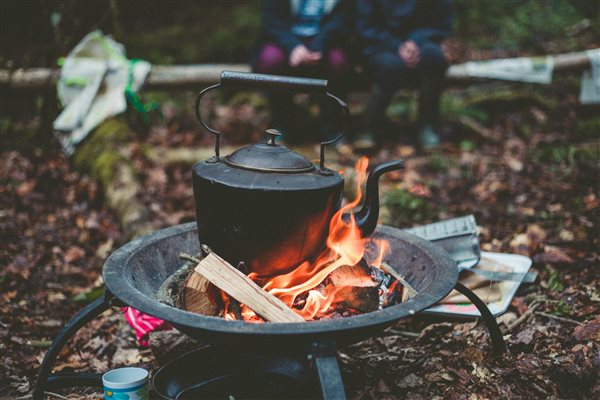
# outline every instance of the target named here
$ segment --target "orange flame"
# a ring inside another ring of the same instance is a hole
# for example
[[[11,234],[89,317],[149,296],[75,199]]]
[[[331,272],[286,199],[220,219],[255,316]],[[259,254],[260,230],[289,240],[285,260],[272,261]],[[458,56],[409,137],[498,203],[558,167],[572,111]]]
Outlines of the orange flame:
[[[346,219],[342,216],[360,204],[362,196],[361,186],[366,179],[367,174],[368,160],[365,156],[357,161],[355,169],[357,179],[356,198],[341,208],[332,218],[330,224],[326,250],[312,264],[306,261],[291,272],[271,278],[263,287],[267,291],[281,300],[293,309],[306,320],[324,316],[329,312],[332,305],[340,300],[335,298],[339,288],[325,288],[325,293],[316,289],[331,272],[344,265],[355,265],[364,257],[367,245],[372,245],[378,249],[377,255],[370,265],[379,266],[389,246],[383,240],[370,240],[361,237],[360,231],[352,214]],[[307,296],[301,309],[297,309],[294,305],[298,296],[307,291]]]
[[[306,320],[323,317],[331,313],[333,306],[344,299],[336,297],[341,288],[337,288],[332,285],[321,285],[328,275],[341,266],[356,265],[362,258],[366,259],[369,265],[379,267],[390,246],[386,240],[363,238],[352,214],[347,218],[342,217],[360,204],[362,196],[361,185],[365,182],[367,174],[368,160],[365,156],[357,161],[355,168],[357,183],[356,198],[337,211],[331,219],[327,241],[327,248],[312,264],[308,261],[304,262],[293,271],[272,278],[262,285],[264,289],[281,300]],[[241,315],[244,320],[250,322],[262,322],[261,318],[248,308],[242,305]],[[236,319],[235,315],[228,310],[229,302],[227,295],[223,294],[223,299],[226,306],[224,314],[225,319]],[[249,278],[259,283],[255,273],[249,273]]]

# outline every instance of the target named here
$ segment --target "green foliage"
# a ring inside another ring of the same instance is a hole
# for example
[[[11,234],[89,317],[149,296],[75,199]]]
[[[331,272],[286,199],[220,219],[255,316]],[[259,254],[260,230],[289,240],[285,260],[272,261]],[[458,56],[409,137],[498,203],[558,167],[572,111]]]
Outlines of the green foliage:
[[[72,300],[77,303],[81,303],[86,304],[98,298],[104,294],[104,287],[88,289],[72,297]]]
[[[596,117],[590,119],[578,121],[576,127],[575,132],[577,138],[582,140],[591,139],[600,139],[600,117]]]
[[[130,56],[143,58],[157,64],[228,62],[247,62],[261,26],[259,0],[178,1],[116,1],[30,0],[25,2],[3,1],[0,25],[6,38],[0,58],[0,62],[15,61],[17,66],[37,66],[53,64],[58,56],[64,56],[87,32],[99,28],[124,43]],[[581,34],[574,34],[570,28],[587,18],[590,23],[583,33],[587,41],[596,41],[599,34],[598,9],[595,1],[557,0],[454,0],[455,36],[470,47],[482,49],[516,49],[547,53],[581,49]]]
[[[566,146],[542,144],[540,148],[536,149],[532,155],[533,160],[537,162],[562,162],[567,160],[574,150],[574,146]]]
[[[458,161],[454,158],[437,151],[430,155],[426,165],[427,169],[432,172],[439,173],[445,173],[449,168],[458,166]]]
[[[561,300],[561,301],[555,304],[553,308],[552,314],[553,314],[557,316],[567,316],[571,315],[573,311],[573,307],[569,304]],[[558,291],[562,291],[562,289]]]
[[[541,52],[547,52],[551,41],[560,41],[564,51],[578,49],[579,43],[576,37],[567,35],[568,28],[585,18],[589,18],[593,20],[598,18],[598,8],[591,6],[594,2],[589,2],[590,8],[580,2],[565,0],[520,0],[486,1],[456,0],[455,5],[456,15],[455,26],[457,35],[463,38],[475,46],[485,48],[496,48],[501,47],[512,50],[526,48]],[[597,32],[598,26],[592,28]]]
[[[545,110],[555,108],[558,104],[555,100],[545,97],[538,87],[533,86],[529,87],[526,85],[508,85],[496,86],[496,85],[483,90],[472,90],[464,99],[463,106],[485,111],[491,111],[520,110],[528,107],[535,106]]]
[[[390,219],[389,223],[394,226],[410,226],[428,219],[433,218],[436,214],[432,208],[429,200],[425,198],[417,196],[404,189],[394,188],[387,192],[384,196],[383,201],[383,205],[387,207],[390,215]]]
[[[489,121],[490,117],[488,112],[482,108],[478,108],[477,105],[467,104],[466,100],[466,96],[461,96],[454,93],[446,93],[441,97],[440,108],[441,114],[446,121],[457,121],[462,117],[469,117],[481,123],[485,123]]]
[[[476,143],[470,140],[462,140],[460,143],[460,147],[462,151],[469,152],[476,150],[477,146]]]
[[[84,171],[88,171],[93,178],[105,184],[109,183],[112,179],[116,171],[114,167],[121,161],[125,161],[124,156],[120,154],[119,150],[121,145],[130,141],[135,137],[135,133],[132,131],[124,120],[116,118],[105,121],[94,131],[89,135],[83,143],[79,145],[77,150],[74,155],[74,162],[77,169]]]
[[[592,169],[596,170],[600,169],[600,147],[598,143],[580,147],[576,150],[574,157],[575,157],[575,161],[582,165]]]
[[[587,145],[562,144],[548,143],[543,143],[533,152],[532,157],[533,161],[537,162],[554,163],[566,163],[570,167],[583,166],[597,170],[600,169],[600,147],[597,142]]]
[[[394,96],[390,105],[387,110],[386,115],[391,120],[401,123],[406,123],[412,120],[415,120],[417,116],[417,105],[416,96],[414,96],[415,91],[402,90]]]
[[[249,104],[256,110],[261,110],[266,109],[267,105],[267,101],[265,96],[259,93],[255,92],[250,92],[243,91],[239,92],[236,92],[227,103],[230,106],[238,106],[244,104]]]
[[[560,278],[558,271],[554,270],[550,270],[549,275],[548,281],[547,282],[548,288],[555,291],[562,292],[564,289],[564,285]]]
[[[516,8],[514,14],[504,18],[502,24],[501,39],[507,46],[515,48],[519,47],[540,48],[543,42],[556,38],[558,34],[564,33],[567,28],[583,18],[573,7],[568,1],[562,0],[553,0],[551,1],[529,1],[525,2]],[[575,43],[569,43],[572,48]]]
[[[165,19],[158,19],[152,23],[152,29],[148,29],[148,25],[144,25],[145,19],[136,13],[131,4],[127,3],[121,4],[125,15],[129,15],[136,23],[125,27],[126,32],[122,37],[118,37],[126,46],[129,53],[157,64],[231,62],[247,62],[260,29],[259,1],[233,2],[219,2],[164,2],[149,5],[152,15],[149,19],[161,14],[165,15]]]

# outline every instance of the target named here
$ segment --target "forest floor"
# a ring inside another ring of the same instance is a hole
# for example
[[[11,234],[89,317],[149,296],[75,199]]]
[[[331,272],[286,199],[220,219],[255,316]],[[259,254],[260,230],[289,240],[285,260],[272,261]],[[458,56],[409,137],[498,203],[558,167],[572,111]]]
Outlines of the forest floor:
[[[402,228],[460,215],[474,214],[481,229],[480,239],[483,250],[522,254],[531,258],[540,278],[535,284],[522,287],[506,313],[498,318],[510,351],[503,357],[492,357],[487,330],[478,322],[417,316],[400,321],[390,330],[344,349],[339,354],[348,397],[353,399],[390,398],[598,398],[600,394],[600,210],[599,121],[596,110],[579,105],[572,83],[540,89],[527,86],[485,85],[478,90],[452,89],[444,99],[446,139],[441,150],[430,155],[419,154],[410,137],[411,128],[404,119],[415,105],[401,96],[389,110],[394,132],[408,132],[405,136],[394,133],[371,159],[372,164],[399,157],[407,160],[406,171],[384,177],[381,222]],[[72,162],[59,151],[35,150],[2,152],[0,191],[2,258],[0,324],[2,363],[0,395],[26,398],[33,387],[37,369],[54,336],[72,316],[102,290],[101,270],[104,259],[125,242],[114,214],[105,205],[100,184],[74,167]],[[185,107],[169,101],[162,103],[163,121],[154,123],[126,149],[144,188],[143,199],[156,229],[194,220],[190,163],[167,163],[145,157],[145,146],[172,148],[210,146],[213,140],[201,132]],[[158,366],[150,350],[137,345],[134,333],[119,313],[111,310],[84,327],[60,355],[54,371],[103,371],[119,366],[135,364],[154,369]],[[231,142],[257,141],[265,124],[265,112],[252,98],[228,98],[215,114],[228,124]],[[351,172],[356,156],[344,147],[327,152],[331,166]],[[100,397],[101,393],[77,390],[66,392],[69,397]],[[314,158],[317,146],[304,144],[299,150]],[[361,97],[350,104],[360,109]]]

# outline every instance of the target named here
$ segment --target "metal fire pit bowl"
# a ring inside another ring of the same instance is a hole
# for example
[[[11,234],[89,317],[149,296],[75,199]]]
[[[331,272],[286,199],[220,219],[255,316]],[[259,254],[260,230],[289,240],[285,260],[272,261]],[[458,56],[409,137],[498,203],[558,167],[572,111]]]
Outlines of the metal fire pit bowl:
[[[250,323],[242,321],[228,321],[219,317],[205,316],[169,306],[158,301],[156,297],[161,284],[184,264],[178,257],[181,251],[193,254],[199,253],[196,223],[189,223],[161,230],[142,237],[127,244],[111,255],[104,265],[103,276],[107,290],[124,303],[150,315],[166,320],[181,331],[200,341],[225,345],[229,347],[238,345],[261,352],[273,350],[278,351],[304,351],[317,341],[334,340],[339,346],[359,341],[388,326],[399,319],[413,314],[434,304],[447,295],[457,283],[458,271],[456,264],[448,254],[426,241],[391,227],[379,226],[372,237],[388,239],[391,250],[385,261],[405,277],[419,293],[411,300],[375,312],[344,318],[296,323]]]
[[[217,317],[200,315],[169,306],[157,301],[157,293],[162,283],[184,264],[178,257],[181,251],[197,255],[199,251],[196,223],[192,222],[157,231],[131,241],[113,253],[106,262],[103,269],[105,292],[103,296],[89,304],[64,326],[49,349],[40,368],[33,398],[42,399],[44,390],[67,386],[101,386],[100,374],[49,374],[62,347],[81,327],[110,307],[132,306],[142,312],[165,320],[184,333],[202,342],[223,348],[225,352],[303,356],[311,360],[317,372],[323,397],[327,399],[343,399],[343,385],[336,357],[336,348],[359,341],[376,334],[400,319],[418,312],[438,302],[454,288],[465,295],[477,306],[488,329],[494,350],[499,353],[505,350],[503,339],[495,320],[483,302],[458,282],[458,268],[451,256],[439,247],[418,237],[388,226],[378,226],[372,237],[388,239],[391,251],[384,261],[401,274],[419,292],[413,299],[378,311],[344,318],[296,323],[250,323],[242,321],[230,321]]]

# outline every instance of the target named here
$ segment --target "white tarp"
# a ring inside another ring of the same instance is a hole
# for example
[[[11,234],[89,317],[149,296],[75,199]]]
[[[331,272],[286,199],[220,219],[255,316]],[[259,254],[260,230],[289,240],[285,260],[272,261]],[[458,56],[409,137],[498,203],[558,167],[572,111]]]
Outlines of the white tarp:
[[[593,49],[586,52],[591,64],[591,70],[584,71],[581,80],[581,87],[579,100],[583,104],[600,104],[600,49]]]
[[[125,49],[123,45],[104,35],[99,31],[94,31],[85,36],[65,59],[57,86],[57,94],[64,107],[63,111],[56,119],[53,124],[54,130],[61,131],[60,139],[66,153],[71,154],[75,146],[85,138],[90,131],[107,118],[116,115],[125,111],[127,106],[125,91],[128,86],[134,91],[138,91],[145,80],[151,68],[151,64],[145,61],[137,60],[133,62],[126,58]]]
[[[547,84],[552,83],[553,63],[553,59],[551,55],[544,57],[526,57],[484,61],[466,63],[467,74],[473,77],[488,78],[512,81]]]

